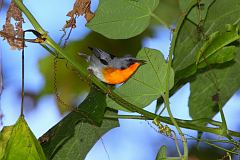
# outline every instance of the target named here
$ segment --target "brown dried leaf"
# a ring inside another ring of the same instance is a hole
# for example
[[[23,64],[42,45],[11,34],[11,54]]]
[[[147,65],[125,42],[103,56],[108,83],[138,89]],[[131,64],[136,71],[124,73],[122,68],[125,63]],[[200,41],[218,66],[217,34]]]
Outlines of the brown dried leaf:
[[[85,13],[85,18],[88,23],[95,15],[94,13],[90,11],[90,7],[88,11],[88,12]]]
[[[76,1],[73,8],[67,15],[67,16],[72,17],[75,15],[78,16],[83,15],[86,11],[86,10],[89,6],[91,2],[90,0],[76,0]]]
[[[6,21],[4,25],[3,24],[3,29],[2,31],[6,33],[10,37],[5,37],[7,40],[10,46],[14,49],[19,49],[23,48],[22,43],[22,41],[16,38],[23,38],[23,33],[22,24],[24,23],[24,19],[22,17],[22,13],[19,9],[12,0],[7,12]],[[15,27],[11,22],[12,18],[15,22]]]
[[[67,13],[67,16],[70,17],[70,20],[66,21],[66,23],[64,27],[65,28],[70,28],[70,27],[74,28],[76,27],[76,23],[75,18],[79,16],[86,15],[84,16],[87,21],[89,21],[94,17],[94,13],[91,12],[90,8],[91,0],[76,0],[74,4],[73,9]]]

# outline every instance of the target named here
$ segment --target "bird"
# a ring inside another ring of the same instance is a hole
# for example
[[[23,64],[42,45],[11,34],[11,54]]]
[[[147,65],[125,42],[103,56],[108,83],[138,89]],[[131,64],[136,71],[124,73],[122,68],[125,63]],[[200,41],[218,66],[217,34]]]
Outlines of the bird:
[[[88,68],[87,68],[89,72],[96,76],[99,80],[107,84],[114,85],[123,83],[127,81],[136,71],[140,66],[146,63],[146,61],[135,58],[130,55],[126,55],[122,57],[118,57],[108,53],[98,48],[92,47],[87,47],[92,51],[92,55],[88,55],[83,53],[79,53],[79,55],[85,59],[89,64]]]

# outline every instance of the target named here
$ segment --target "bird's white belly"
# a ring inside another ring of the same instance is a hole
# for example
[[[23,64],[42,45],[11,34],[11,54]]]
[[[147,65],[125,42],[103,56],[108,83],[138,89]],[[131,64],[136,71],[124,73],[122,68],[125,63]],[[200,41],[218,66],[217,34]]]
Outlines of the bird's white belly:
[[[87,68],[90,72],[91,72],[99,79],[104,82],[105,82],[105,80],[102,73],[102,69],[100,69],[96,67],[91,66]]]

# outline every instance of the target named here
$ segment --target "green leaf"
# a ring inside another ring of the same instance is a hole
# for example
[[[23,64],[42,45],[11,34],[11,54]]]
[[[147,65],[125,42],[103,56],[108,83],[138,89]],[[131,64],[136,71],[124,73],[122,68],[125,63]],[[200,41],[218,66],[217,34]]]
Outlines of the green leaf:
[[[177,40],[174,54],[173,67],[176,72],[180,71],[184,69],[195,62],[195,54],[193,53],[196,53],[202,45],[203,41],[199,41],[198,36],[196,30],[196,26],[195,26],[189,21],[185,20],[183,23],[182,27],[180,30]]]
[[[119,126],[118,120],[103,120],[103,121],[100,127],[90,124],[91,120],[89,120],[84,113],[80,112],[72,112],[68,115],[51,129],[41,137],[43,141],[42,145],[45,153],[48,159],[61,160],[68,160],[77,159],[81,160],[85,159],[87,154],[100,137],[113,128]],[[117,113],[108,111],[107,110],[106,114],[115,114]]]
[[[4,159],[11,160],[27,160],[25,159],[32,160],[44,160],[46,159],[42,149],[38,141],[33,134],[29,128],[23,116],[20,116],[17,122],[13,127],[9,127],[1,133],[1,139],[5,145],[6,146],[2,160],[6,160]]]
[[[218,31],[216,32],[215,32],[208,37],[208,41],[207,39],[202,45],[198,52],[196,54],[196,62],[194,63],[198,64],[200,59],[201,58],[205,58],[206,60],[206,56],[205,53],[209,46],[210,46],[215,42],[213,41],[219,38],[219,31]]]
[[[142,65],[132,77],[125,83],[121,86],[115,90],[122,98],[132,103],[133,104],[142,108],[145,107],[158,98],[163,95],[166,90],[166,84],[167,66],[168,66],[161,52],[157,50],[146,48],[143,49],[138,52],[137,57],[137,58],[146,61],[146,64]],[[127,110],[120,106],[112,100],[109,98],[107,98],[107,103],[108,107],[116,109],[125,110]],[[171,68],[170,72],[169,85],[169,89],[173,88],[174,80],[174,72]]]
[[[224,47],[217,51],[217,52],[201,62],[197,67],[199,68],[203,68],[211,64],[218,64],[227,62],[233,60],[235,58],[236,54],[238,48],[234,46],[226,46],[228,47]]]
[[[195,74],[196,73],[198,68],[202,68],[206,67],[211,64],[218,64],[226,62],[233,60],[236,54],[236,52],[238,48],[234,46],[226,46],[229,44],[239,39],[240,37],[239,31],[238,27],[234,27],[230,30],[229,30],[222,32],[217,31],[209,36],[207,41],[203,43],[201,48],[197,51],[196,55],[196,59],[194,63],[186,68],[177,72],[175,82],[177,83],[180,79],[184,79],[189,77]]]
[[[80,104],[76,110],[72,112],[68,115],[54,127],[44,135],[41,139],[52,139],[46,143],[43,144],[44,149],[48,158],[52,157],[56,154],[58,154],[59,147],[66,144],[71,138],[73,136],[80,125],[85,126],[86,126],[86,131],[81,129],[81,133],[86,135],[90,134],[88,130],[95,130],[97,127],[94,125],[101,126],[106,107],[106,99],[105,101],[106,96],[98,90],[93,87],[92,87],[86,99]],[[84,143],[80,142],[76,145],[83,145],[83,146],[87,143],[92,144],[88,142],[92,139],[88,140],[84,139]],[[83,153],[87,154],[87,152],[91,149],[90,147],[83,150]],[[96,135],[95,137],[92,138],[96,138]]]
[[[201,59],[198,65],[194,64],[193,64],[182,70],[177,72],[175,81],[178,82],[182,79],[186,79],[195,74],[195,72],[196,74],[198,69],[204,68],[210,65],[211,64],[219,64],[227,62],[232,60],[235,58],[236,54],[238,48],[234,46],[228,46],[224,47],[215,52],[213,55],[209,55],[208,58],[204,59],[204,58]]]
[[[236,25],[234,26],[240,25],[239,17],[240,13],[240,1],[236,0],[227,0],[229,1],[221,0],[216,0],[213,5],[212,4],[208,12],[208,15],[205,22],[204,29],[207,33],[208,34],[210,34],[218,30],[224,30],[227,24],[231,24]]]
[[[201,47],[206,51],[208,55],[214,54],[216,51],[234,42],[237,38],[237,31],[233,30],[229,32],[224,25],[231,24],[237,27],[239,23],[239,18],[240,13],[239,2],[235,0],[226,1],[224,0],[218,0],[209,5],[205,5],[210,3],[205,2],[202,4],[205,4],[203,10],[198,10],[201,12],[207,13],[205,19],[202,19],[204,23],[200,22],[196,24],[191,21],[192,20],[186,19],[184,22],[179,33],[175,50],[174,54],[174,58],[173,67],[176,73],[176,82],[183,78],[181,76],[185,77],[183,70],[189,70],[189,66],[195,63],[196,58],[194,57],[201,52]],[[209,43],[208,38],[214,35],[215,32],[220,32],[216,39],[215,38],[213,42]],[[200,54],[205,54],[204,52]],[[189,13],[193,14],[194,12]],[[189,75],[193,74],[194,73],[189,74]],[[236,34],[233,36],[231,35]]]
[[[221,49],[225,46],[239,39],[240,39],[240,33],[239,26],[233,26],[230,28],[226,28],[226,31],[222,32],[216,32],[210,35],[208,39],[210,39],[209,40],[205,42],[196,55],[196,63],[197,63],[202,59],[206,59],[210,56],[211,56],[215,53],[220,49]],[[230,27],[229,24],[228,27]]]
[[[180,1],[179,2],[179,7],[182,12],[186,11],[188,7],[189,7],[192,2],[192,0],[182,0]]]
[[[167,160],[167,148],[164,144],[163,147],[162,145],[157,155],[156,160]]]
[[[218,112],[217,99],[221,100],[220,101],[223,106],[239,88],[240,86],[240,52],[238,52],[236,59],[235,57],[235,62],[234,64],[230,63],[228,64],[222,65],[211,70],[197,75],[195,80],[191,82],[190,89],[191,89],[191,93],[189,99],[189,106],[190,114],[193,119],[206,118],[211,118]]]
[[[100,125],[103,119],[103,118],[105,111],[106,105],[107,107],[106,101],[106,97],[103,93],[96,89],[92,87],[90,92],[86,99],[79,105],[77,111],[82,111],[86,113],[86,116],[88,116],[88,118],[92,119],[93,122],[96,122],[96,124]]]
[[[3,157],[5,152],[6,147],[10,137],[11,137],[11,133],[12,133],[13,126],[7,126],[3,128],[0,134],[0,160],[2,160]]]
[[[156,8],[154,12],[156,15],[158,17],[163,20],[170,26],[175,22],[176,22],[176,21],[180,14],[179,4],[178,1],[174,0],[159,0],[159,4],[157,8]],[[156,19],[152,19],[154,25],[161,25]]]
[[[202,45],[204,41],[201,41],[202,31],[203,24],[202,23],[204,22],[208,12],[210,5],[215,1],[213,0],[205,0],[200,3],[205,5],[204,6],[201,10],[197,4],[190,12],[187,17],[184,21],[179,33],[177,41],[175,50],[174,55],[173,67],[175,71],[179,71],[185,68],[194,63],[194,58],[196,53]],[[189,6],[192,2],[188,0],[181,0],[180,3],[180,8],[182,9],[183,13]]]
[[[94,18],[86,25],[91,29],[109,38],[114,39],[125,39],[136,36],[144,31],[148,26],[150,22],[151,15],[154,10],[158,5],[159,1],[157,0],[100,0],[99,5]]]

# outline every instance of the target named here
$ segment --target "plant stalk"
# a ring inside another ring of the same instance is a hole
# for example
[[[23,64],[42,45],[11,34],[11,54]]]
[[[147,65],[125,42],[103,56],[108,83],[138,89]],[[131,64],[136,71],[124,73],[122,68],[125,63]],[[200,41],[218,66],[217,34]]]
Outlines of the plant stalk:
[[[168,63],[167,74],[166,87],[166,91],[164,101],[164,103],[167,109],[169,115],[172,122],[176,128],[178,132],[181,137],[183,145],[184,150],[184,154],[183,159],[186,160],[188,159],[188,150],[187,143],[186,139],[179,126],[177,122],[172,114],[170,107],[169,100],[169,84],[170,72],[172,64],[172,60],[175,48],[178,35],[179,32],[181,28],[182,24],[184,21],[186,17],[191,10],[197,3],[197,1],[193,1],[190,6],[189,6],[185,12],[185,14],[178,20],[176,28],[173,34],[169,56]]]

